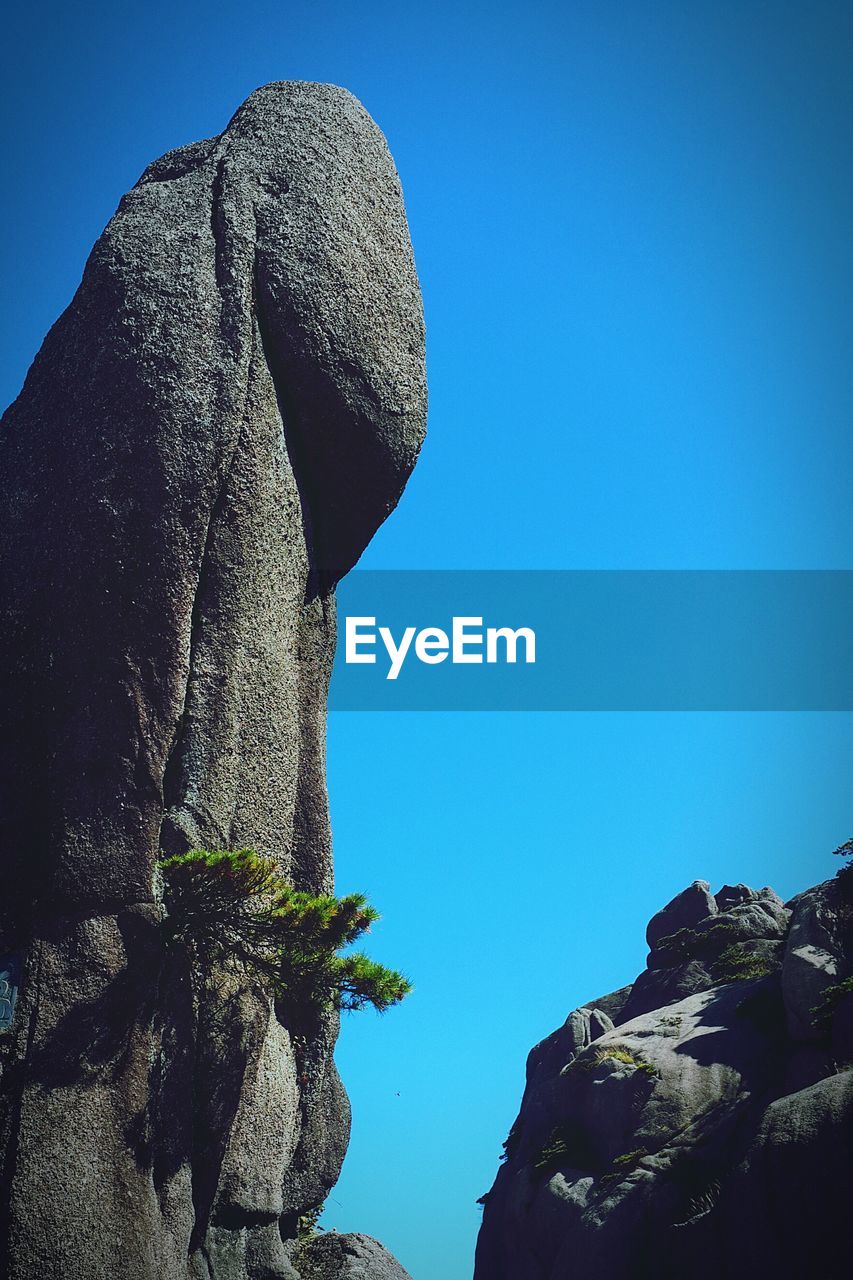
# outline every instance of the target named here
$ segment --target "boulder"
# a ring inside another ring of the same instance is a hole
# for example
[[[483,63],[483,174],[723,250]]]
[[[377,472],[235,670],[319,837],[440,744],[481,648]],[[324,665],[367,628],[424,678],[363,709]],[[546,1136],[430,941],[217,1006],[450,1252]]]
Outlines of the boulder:
[[[411,1280],[411,1276],[391,1254],[377,1241],[371,1237],[360,1233],[342,1234],[331,1232],[314,1236],[292,1249],[291,1257],[298,1270],[299,1280]]]
[[[646,938],[650,950],[654,950],[661,939],[675,933],[680,930],[693,927],[706,918],[717,914],[717,906],[707,881],[696,880],[653,916],[647,925]]]

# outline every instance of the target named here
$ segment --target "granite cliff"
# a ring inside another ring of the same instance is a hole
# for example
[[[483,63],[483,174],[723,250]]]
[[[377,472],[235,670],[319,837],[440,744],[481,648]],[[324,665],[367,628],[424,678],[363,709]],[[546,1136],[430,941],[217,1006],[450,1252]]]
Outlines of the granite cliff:
[[[396,503],[417,456],[425,428],[424,337],[420,296],[397,175],[380,131],[348,92],[326,85],[280,82],[254,92],[220,136],[170,152],[147,169],[96,242],[75,299],[51,330],[0,430],[0,864],[3,888],[0,947],[6,1015],[0,1040],[0,1274],[13,1280],[246,1280],[259,1277],[404,1275],[381,1247],[358,1236],[296,1247],[298,1217],[318,1205],[337,1177],[348,1140],[349,1106],[332,1059],[337,1017],[277,1006],[251,985],[213,973],[195,998],[186,971],[164,960],[157,853],[252,847],[273,860],[296,887],[317,893],[333,885],[325,780],[325,700],[335,641],[334,588]]]
[[[853,1192],[853,985],[853,887],[848,871],[784,904],[772,890],[728,885],[713,896],[707,882],[695,881],[648,923],[648,968],[628,987],[586,1003],[530,1052],[521,1109],[505,1144],[504,1160],[485,1202],[477,1251],[475,1280],[719,1280],[819,1276],[834,1280],[850,1273],[846,1217]]]

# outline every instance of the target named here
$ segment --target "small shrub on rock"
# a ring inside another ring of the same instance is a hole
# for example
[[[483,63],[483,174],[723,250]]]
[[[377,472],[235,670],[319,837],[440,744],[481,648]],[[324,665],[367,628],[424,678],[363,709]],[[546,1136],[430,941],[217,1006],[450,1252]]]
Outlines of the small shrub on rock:
[[[724,918],[716,918],[709,921],[703,929],[683,928],[661,939],[657,944],[654,950],[659,960],[671,966],[693,959],[707,959],[720,949],[726,940],[736,933],[736,923]]]
[[[311,1239],[324,1230],[318,1224],[326,1205],[322,1202],[320,1205],[308,1210],[297,1218],[297,1239],[301,1241]]]
[[[562,1166],[571,1166],[578,1169],[590,1169],[593,1165],[593,1159],[588,1140],[581,1130],[576,1125],[565,1124],[555,1127],[534,1162],[534,1169],[541,1173],[550,1173]]]
[[[837,876],[843,899],[849,904],[853,904],[853,836],[839,846],[834,852],[834,856],[838,856],[848,860],[838,871]]]
[[[853,995],[853,977],[849,977],[841,982],[830,986],[824,990],[818,1003],[811,1009],[812,1023],[816,1030],[823,1032],[828,1032],[834,1014],[840,1003],[848,996]]]
[[[603,1190],[620,1182],[631,1172],[635,1169],[641,1160],[649,1154],[647,1148],[641,1147],[615,1157],[612,1162],[612,1170],[603,1176],[600,1185]]]
[[[502,1144],[502,1155],[498,1158],[502,1161],[512,1160],[517,1152],[521,1138],[521,1130],[518,1117],[513,1123],[505,1140]]]
[[[766,960],[742,944],[734,944],[725,948],[711,970],[712,978],[718,985],[767,977],[773,970]]]
[[[621,1047],[598,1050],[592,1065],[597,1066],[609,1060],[616,1061],[627,1065],[653,1078],[659,1078],[660,1073],[656,1067],[640,1058],[629,1050]]]
[[[633,1167],[644,1157],[649,1153],[645,1147],[641,1147],[626,1153],[624,1153],[614,1158],[613,1163],[614,1168],[624,1169]]]

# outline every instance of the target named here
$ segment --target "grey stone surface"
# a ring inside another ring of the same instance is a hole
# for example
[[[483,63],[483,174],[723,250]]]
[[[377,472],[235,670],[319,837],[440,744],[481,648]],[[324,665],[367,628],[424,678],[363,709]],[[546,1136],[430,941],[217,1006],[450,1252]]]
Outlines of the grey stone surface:
[[[729,1184],[721,1188],[716,1224],[705,1223],[696,1243],[700,1248],[713,1247],[709,1232],[715,1228],[740,1243],[739,1274],[791,1277],[812,1275],[842,1280],[850,1271],[847,1219],[849,1212],[853,1159],[853,1071],[847,1070],[827,1077],[772,1102],[762,1114],[755,1137]]]
[[[371,1237],[360,1233],[345,1234],[330,1232],[315,1236],[291,1249],[290,1257],[298,1272],[299,1280],[412,1280],[411,1276],[381,1244]]]
[[[714,985],[709,963],[691,957],[679,964],[663,966],[646,970],[639,975],[632,986],[630,995],[619,1015],[618,1021],[622,1023],[652,1011],[664,1005],[708,989]]]
[[[587,1002],[584,1007],[596,1009],[606,1014],[613,1020],[617,1020],[631,993],[633,985],[629,984],[615,991]]]
[[[833,879],[811,889],[794,899],[782,971],[782,979],[789,1033],[796,1038],[807,1041],[819,1038],[819,1031],[814,1027],[812,1011],[827,988],[842,981],[853,973],[853,929],[850,906],[843,899],[838,879]]]
[[[505,1154],[524,1160],[542,1148],[553,1127],[554,1103],[562,1072],[595,1041],[614,1027],[610,1017],[596,1008],[583,1007],[570,1014],[563,1026],[532,1049],[528,1057],[526,1071],[526,1084],[519,1115],[507,1140]]]
[[[849,1270],[845,1207],[853,1191],[853,1072],[837,1051],[851,1015],[844,1002],[819,1040],[804,1044],[790,1033],[782,961],[791,955],[791,941],[823,947],[835,955],[838,972],[850,962],[852,909],[839,901],[834,881],[796,899],[788,944],[782,938],[789,914],[772,891],[720,892],[714,913],[695,919],[687,942],[707,947],[713,920],[733,919],[735,944],[715,941],[706,959],[648,970],[636,980],[612,1027],[589,1037],[589,1009],[581,1008],[531,1053],[522,1107],[494,1185],[486,1195],[474,1280],[667,1280],[731,1278],[828,1276],[838,1280]],[[731,963],[730,945],[767,975],[723,982],[712,975],[716,959]],[[631,1007],[654,999],[658,1002],[632,1015]],[[802,931],[793,934],[799,910]]]
[[[124,199],[90,255],[78,293],[50,332],[0,430],[0,869],[4,880],[0,949],[25,956],[15,1027],[0,1043],[1,1272],[15,1280],[99,1280],[116,1275],[168,1280],[190,1274],[238,1279],[286,1267],[277,1225],[319,1202],[337,1175],[348,1136],[349,1108],[333,1064],[334,1018],[310,1025],[252,993],[212,986],[193,1008],[185,976],[164,969],[153,871],[158,849],[256,847],[305,890],[329,889],[332,868],[325,782],[325,701],[335,641],[334,588],[396,503],[418,453],[426,421],[422,310],[398,179],[381,133],[351,95],[330,85],[271,84],[253,93],[219,137],[173,151],[151,166]]]

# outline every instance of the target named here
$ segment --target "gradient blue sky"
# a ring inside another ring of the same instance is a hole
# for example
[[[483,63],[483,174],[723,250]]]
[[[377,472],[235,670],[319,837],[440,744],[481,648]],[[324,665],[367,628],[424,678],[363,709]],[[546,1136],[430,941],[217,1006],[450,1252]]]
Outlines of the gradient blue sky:
[[[214,3],[150,2],[143,6],[47,4],[6,14],[1,68],[0,400],[12,399],[46,330],[73,294],[89,249],[123,193],[151,159],[174,146],[218,132],[253,87],[272,79],[326,79],[351,88],[385,129],[403,179],[429,328],[430,436],[406,496],[361,563],[372,568],[851,568],[851,173],[853,8],[845,3],[724,0],[630,3]],[[477,1211],[520,1096],[526,1051],[577,1003],[631,979],[644,962],[643,925],[651,913],[692,877],[774,884],[785,896],[834,870],[827,853],[851,832],[852,717],[841,715],[337,715],[330,721],[329,768],[340,889],[365,889],[385,914],[371,949],[411,972],[418,990],[401,1010],[347,1020],[338,1057],[355,1110],[352,1149],[326,1216],[330,1225],[379,1235],[419,1280],[466,1280],[471,1270]]]

